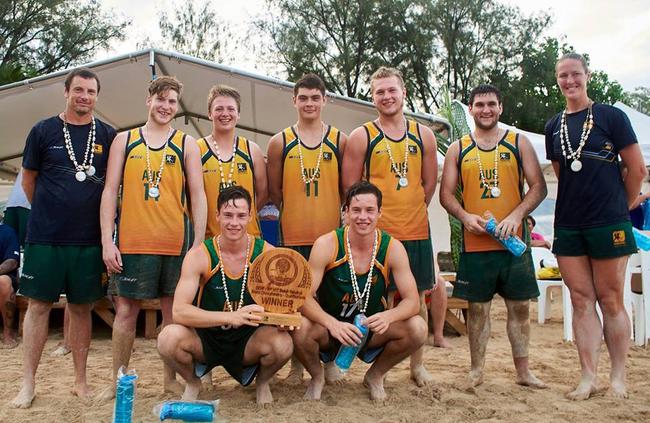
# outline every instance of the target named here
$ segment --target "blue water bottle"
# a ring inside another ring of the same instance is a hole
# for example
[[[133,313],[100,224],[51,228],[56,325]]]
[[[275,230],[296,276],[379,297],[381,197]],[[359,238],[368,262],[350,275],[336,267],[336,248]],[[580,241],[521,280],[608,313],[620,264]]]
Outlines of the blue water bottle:
[[[184,422],[213,422],[216,416],[218,401],[192,401],[188,402],[180,401],[166,401],[154,407],[154,414],[162,421],[170,419],[176,420],[180,420]]]
[[[367,317],[362,313],[358,313],[354,319],[354,324],[361,332],[363,336],[361,341],[358,345],[354,346],[341,345],[339,350],[335,359],[335,364],[343,374],[348,371],[355,357],[366,342],[369,332],[369,328],[362,323]]]
[[[132,421],[133,406],[135,395],[135,391],[136,381],[138,377],[133,370],[126,372],[124,367],[121,367],[118,372],[118,375],[116,383],[116,392],[113,417],[113,423],[131,423]]]
[[[515,235],[511,235],[505,239],[499,238],[496,234],[496,229],[498,224],[496,220],[493,216],[489,215],[488,220],[485,227],[486,231],[495,239],[503,245],[509,252],[518,257],[520,257],[526,250],[527,246],[519,237]]]
[[[645,251],[650,251],[650,237],[646,234],[644,232],[640,231],[636,228],[633,227],[633,234],[638,248]]]

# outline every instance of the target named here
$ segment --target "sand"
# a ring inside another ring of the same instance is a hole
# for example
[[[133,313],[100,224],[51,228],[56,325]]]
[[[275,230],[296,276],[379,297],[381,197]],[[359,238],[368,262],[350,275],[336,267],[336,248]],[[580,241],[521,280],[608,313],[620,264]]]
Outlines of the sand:
[[[586,401],[572,402],[563,397],[574,385],[580,376],[575,345],[562,342],[561,303],[554,304],[553,318],[544,325],[531,323],[530,361],[533,371],[550,386],[547,390],[534,390],[516,385],[505,327],[505,309],[500,300],[495,300],[492,312],[492,336],[487,350],[486,381],[472,393],[460,389],[469,367],[469,355],[466,337],[451,338],[452,350],[425,346],[425,365],[437,381],[434,387],[417,388],[409,379],[408,362],[403,362],[389,373],[385,384],[389,400],[383,404],[371,403],[361,383],[367,365],[356,361],[342,386],[325,386],[321,402],[309,402],[302,400],[305,387],[280,381],[272,387],[275,404],[268,408],[259,408],[254,401],[254,387],[241,388],[220,369],[214,372],[216,391],[202,393],[201,399],[220,399],[219,413],[221,421],[240,422],[434,422],[512,422],[526,420],[538,422],[628,421],[633,422],[650,421],[650,349],[632,347],[629,354],[628,367],[628,390],[631,398],[624,400],[613,399],[604,391]],[[69,394],[73,380],[71,355],[55,358],[48,355],[61,339],[60,331],[51,331],[37,375],[37,397],[29,410],[13,410],[7,405],[18,391],[21,376],[22,346],[10,351],[0,349],[0,422],[111,422],[113,403],[85,402]],[[154,341],[137,338],[131,364],[139,375],[133,422],[157,422],[151,411],[155,404],[174,397],[162,393],[162,365],[157,354]],[[88,371],[93,389],[98,392],[107,383],[111,358],[109,332],[100,329],[91,344]],[[604,389],[608,387],[608,356],[603,344],[599,382]],[[289,372],[286,366],[279,374],[281,380]],[[531,315],[536,317],[536,303],[532,304]]]

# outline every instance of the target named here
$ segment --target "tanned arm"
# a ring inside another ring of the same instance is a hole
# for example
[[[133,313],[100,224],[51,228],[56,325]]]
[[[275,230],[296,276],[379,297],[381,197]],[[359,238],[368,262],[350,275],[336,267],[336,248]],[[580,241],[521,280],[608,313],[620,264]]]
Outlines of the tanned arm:
[[[271,201],[281,210],[282,205],[282,189],[283,167],[282,159],[283,151],[283,142],[282,133],[278,133],[271,138],[268,145],[267,152],[268,189]]]
[[[363,178],[363,170],[368,146],[367,135],[364,127],[359,127],[352,131],[346,144],[341,173],[342,187],[344,193],[355,183]]]
[[[200,154],[200,150],[194,138],[187,136],[185,143],[185,172],[191,205],[191,210],[194,233],[194,238],[193,247],[199,246],[205,238],[205,232],[207,220],[207,202],[203,182],[202,168]]]
[[[267,203],[269,198],[268,187],[267,169],[263,154],[260,148],[256,143],[250,142],[250,149],[255,171],[254,175],[255,183],[255,204],[258,211]]]
[[[422,138],[424,150],[421,175],[425,196],[425,201],[428,207],[435,192],[437,181],[438,168],[437,157],[437,145],[435,137],[431,129],[423,125],[418,124]]]
[[[121,253],[113,241],[113,236],[115,229],[115,220],[117,212],[117,200],[119,187],[121,183],[124,163],[125,161],[125,150],[128,132],[122,132],[116,136],[111,145],[107,167],[104,188],[101,199],[100,210],[101,240],[102,238],[103,260],[109,274],[120,273],[122,269]]]

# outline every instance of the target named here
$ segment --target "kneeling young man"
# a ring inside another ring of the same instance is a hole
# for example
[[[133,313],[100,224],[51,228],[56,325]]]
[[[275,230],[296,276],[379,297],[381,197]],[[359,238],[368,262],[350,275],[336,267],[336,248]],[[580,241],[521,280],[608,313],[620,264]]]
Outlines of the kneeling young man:
[[[361,180],[350,187],[346,195],[344,208],[348,225],[324,235],[316,240],[309,261],[313,276],[312,295],[308,297],[301,310],[304,316],[301,328],[292,333],[296,354],[312,377],[304,398],[319,400],[326,376],[318,356],[326,363],[333,361],[341,344],[354,345],[360,342],[362,334],[352,323],[356,314],[363,313],[368,316],[364,323],[370,328],[368,340],[357,356],[366,362],[373,363],[364,378],[364,385],[369,388],[371,400],[384,400],[386,396],[383,385],[385,374],[394,366],[423,345],[426,338],[426,323],[417,315],[419,310],[419,298],[414,278],[410,270],[407,254],[401,243],[375,227],[381,212],[382,193],[376,186]],[[395,308],[387,310],[386,299],[390,272],[403,299]],[[337,369],[328,366],[328,373]]]
[[[217,201],[217,217],[222,234],[204,241],[201,246],[190,250],[184,260],[173,303],[173,324],[165,327],[158,337],[158,349],[163,361],[184,378],[186,385],[183,400],[197,399],[201,385],[200,377],[215,367],[220,365],[242,385],[247,386],[257,377],[256,386],[257,402],[261,404],[273,402],[269,385],[270,378],[291,358],[293,348],[289,334],[271,326],[259,327],[260,317],[250,313],[264,310],[249,295],[246,284],[250,265],[263,251],[273,248],[263,240],[248,234],[246,229],[251,217],[252,200],[250,194],[243,187],[233,186],[222,190]]]

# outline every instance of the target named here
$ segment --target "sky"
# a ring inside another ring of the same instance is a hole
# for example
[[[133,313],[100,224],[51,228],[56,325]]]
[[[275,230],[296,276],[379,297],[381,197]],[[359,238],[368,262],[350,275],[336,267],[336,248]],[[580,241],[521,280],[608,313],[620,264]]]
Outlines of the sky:
[[[574,46],[577,52],[586,53],[590,56],[592,69],[605,71],[611,79],[617,80],[628,92],[639,86],[650,87],[650,5],[648,0],[500,0],[505,3],[518,6],[526,15],[541,11],[549,12],[553,17],[553,23],[544,35],[556,37],[565,35],[567,43]],[[113,10],[117,13],[131,18],[133,22],[127,32],[127,40],[115,45],[113,50],[97,59],[136,50],[136,44],[148,35],[154,39],[158,33],[158,11],[164,8],[172,10],[172,0],[101,0],[102,5]],[[265,12],[265,0],[218,1],[217,12],[236,27],[244,28],[254,17]],[[234,66],[253,71],[250,62]]]

